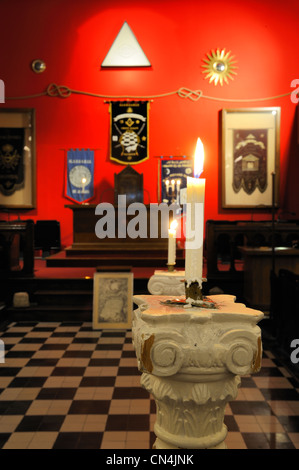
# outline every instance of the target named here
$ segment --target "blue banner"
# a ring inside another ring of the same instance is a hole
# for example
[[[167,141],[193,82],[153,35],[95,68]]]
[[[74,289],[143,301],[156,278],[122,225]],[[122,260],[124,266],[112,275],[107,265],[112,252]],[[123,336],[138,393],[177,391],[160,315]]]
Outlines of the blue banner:
[[[90,199],[94,196],[94,150],[78,150],[80,149],[72,150],[73,149],[67,151],[67,189],[66,196],[71,199],[79,203],[82,203]]]

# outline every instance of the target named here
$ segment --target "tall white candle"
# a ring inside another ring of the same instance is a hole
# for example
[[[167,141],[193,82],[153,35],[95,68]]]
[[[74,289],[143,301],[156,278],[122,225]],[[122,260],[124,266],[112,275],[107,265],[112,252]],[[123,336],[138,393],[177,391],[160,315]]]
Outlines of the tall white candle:
[[[166,180],[165,185],[166,183],[166,193],[168,196],[169,192],[169,180]]]
[[[204,216],[205,181],[205,179],[198,178],[203,170],[204,154],[204,149],[201,141],[198,137],[194,160],[194,178],[188,177],[187,180],[187,200],[186,229],[185,262],[185,278],[188,286],[192,282],[198,282],[199,286],[202,287],[203,251]]]
[[[176,230],[177,224],[176,220],[173,220],[168,231],[168,265],[174,265],[176,260]]]
[[[82,192],[84,195],[85,190],[85,186],[87,181],[86,177],[83,176],[82,179],[81,183],[82,181]]]
[[[172,195],[173,196],[174,195],[175,187],[175,181],[173,178],[171,181]]]

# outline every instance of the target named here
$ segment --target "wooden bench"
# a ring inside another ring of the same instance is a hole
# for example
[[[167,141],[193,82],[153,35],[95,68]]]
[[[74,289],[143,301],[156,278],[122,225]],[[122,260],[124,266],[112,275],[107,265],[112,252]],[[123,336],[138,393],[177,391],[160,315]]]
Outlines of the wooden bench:
[[[206,224],[205,245],[205,254],[207,261],[207,279],[224,279],[239,280],[243,278],[242,259],[242,255],[238,247],[243,246],[251,247],[272,246],[273,230],[272,221],[229,221],[207,220]],[[274,234],[275,246],[282,246],[293,247],[299,239],[299,221],[287,221],[285,222],[275,222],[274,227]]]
[[[34,272],[34,223],[32,220],[20,221],[17,220],[12,222],[0,221],[0,276],[2,277],[33,276]]]

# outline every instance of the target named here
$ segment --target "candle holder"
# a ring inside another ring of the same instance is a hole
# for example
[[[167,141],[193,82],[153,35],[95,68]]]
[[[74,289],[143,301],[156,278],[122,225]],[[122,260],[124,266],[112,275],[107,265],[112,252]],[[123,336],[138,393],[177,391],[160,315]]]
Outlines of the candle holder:
[[[170,272],[174,272],[175,268],[175,263],[173,264],[167,264],[168,271]]]
[[[203,300],[203,297],[201,288],[198,282],[197,281],[191,282],[189,282],[185,281],[185,291],[186,299],[191,298],[191,299],[196,301],[199,300]]]

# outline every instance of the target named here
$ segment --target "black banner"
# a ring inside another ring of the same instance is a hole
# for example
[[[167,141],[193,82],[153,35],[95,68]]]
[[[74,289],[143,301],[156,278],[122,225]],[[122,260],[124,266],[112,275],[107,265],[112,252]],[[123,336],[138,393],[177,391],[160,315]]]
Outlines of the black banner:
[[[0,192],[5,195],[8,196],[12,195],[16,190],[22,188],[24,184],[24,128],[0,128]]]
[[[145,101],[135,101],[133,102],[124,101],[120,102],[110,102],[110,159],[123,164],[137,164],[149,158],[148,151],[148,120],[149,102]]]

